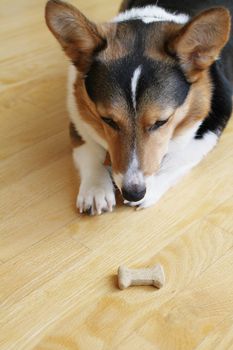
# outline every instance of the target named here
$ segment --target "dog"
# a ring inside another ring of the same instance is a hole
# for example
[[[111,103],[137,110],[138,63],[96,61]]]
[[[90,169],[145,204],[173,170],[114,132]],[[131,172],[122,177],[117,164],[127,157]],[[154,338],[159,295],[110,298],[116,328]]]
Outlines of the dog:
[[[74,141],[73,156],[75,167],[79,170],[81,181],[77,202],[80,213],[99,214],[112,211],[115,205],[115,184],[124,198],[124,203],[137,208],[146,208],[155,204],[165,192],[202,160],[215,146],[232,113],[233,49],[232,21],[233,5],[231,0],[153,0],[123,0],[119,13],[110,23],[95,24],[89,20],[76,8],[62,1],[50,0],[46,6],[46,21],[49,28],[56,38],[71,61],[68,83],[68,106],[71,122],[71,135]],[[111,157],[111,172],[105,164],[106,153]],[[81,139],[79,146],[74,142]]]

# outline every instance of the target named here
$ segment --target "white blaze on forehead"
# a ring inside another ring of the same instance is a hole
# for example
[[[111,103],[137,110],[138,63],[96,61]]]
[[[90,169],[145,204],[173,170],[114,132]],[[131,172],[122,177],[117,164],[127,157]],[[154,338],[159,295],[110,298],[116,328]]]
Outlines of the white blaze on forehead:
[[[142,67],[141,65],[134,71],[133,76],[131,80],[131,89],[133,105],[135,110],[136,110],[136,98],[137,88],[141,73],[142,69]]]

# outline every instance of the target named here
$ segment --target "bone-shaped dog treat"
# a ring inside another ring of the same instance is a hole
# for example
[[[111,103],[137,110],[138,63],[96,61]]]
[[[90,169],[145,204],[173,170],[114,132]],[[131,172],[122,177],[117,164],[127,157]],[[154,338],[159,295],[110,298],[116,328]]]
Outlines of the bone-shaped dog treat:
[[[161,265],[157,264],[157,265],[151,268],[137,269],[130,269],[124,266],[120,266],[118,270],[118,280],[119,288],[122,289],[128,288],[130,286],[134,286],[138,285],[142,286],[149,285],[155,286],[156,288],[160,288],[164,285],[165,281],[165,276],[164,271]]]

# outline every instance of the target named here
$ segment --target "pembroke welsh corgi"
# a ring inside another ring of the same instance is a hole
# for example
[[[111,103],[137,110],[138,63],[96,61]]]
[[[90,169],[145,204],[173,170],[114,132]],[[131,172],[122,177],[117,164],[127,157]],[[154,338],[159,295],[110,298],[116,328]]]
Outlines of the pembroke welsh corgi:
[[[156,203],[164,193],[203,158],[216,144],[232,112],[233,54],[233,37],[231,27],[232,0],[124,0],[117,16],[112,21],[102,24],[95,24],[89,20],[75,7],[59,0],[49,0],[46,7],[46,23],[71,61],[68,83],[68,106],[71,122],[71,135],[74,142],[73,157],[75,166],[79,171],[81,179],[80,189],[77,198],[77,206],[81,213],[98,214],[112,210],[115,205],[114,182],[121,192],[126,204],[140,208],[146,208]],[[111,161],[111,170],[104,164],[107,152]]]

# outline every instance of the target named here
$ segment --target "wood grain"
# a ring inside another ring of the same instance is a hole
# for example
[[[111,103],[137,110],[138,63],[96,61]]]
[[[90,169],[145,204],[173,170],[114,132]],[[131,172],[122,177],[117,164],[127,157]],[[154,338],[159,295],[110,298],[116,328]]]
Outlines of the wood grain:
[[[211,222],[211,223],[224,229],[232,233],[233,233],[232,216],[233,201],[233,197],[231,197],[228,199],[215,209],[207,216],[207,220]]]
[[[207,350],[218,349],[225,350],[232,349],[233,345],[233,318],[231,315],[216,327],[213,330],[201,343],[197,348],[197,350]]]
[[[219,144],[213,152],[179,184],[168,193],[155,207],[139,212],[124,206],[119,195],[115,213],[92,218],[79,215],[75,208],[75,199],[78,188],[78,179],[72,164],[67,113],[65,104],[67,60],[45,25],[43,16],[45,0],[20,0],[13,2],[2,0],[0,4],[1,19],[0,24],[0,123],[0,312],[0,350],[7,350],[103,350],[177,350],[195,350],[233,350],[233,277],[232,273],[233,255],[233,176],[233,121],[229,123]],[[151,287],[130,288],[122,292],[117,287],[116,271],[120,264],[136,267],[151,266],[158,262],[163,265],[166,273],[166,285],[158,291]],[[94,0],[72,0],[92,20],[103,21],[116,14],[120,1]]]

